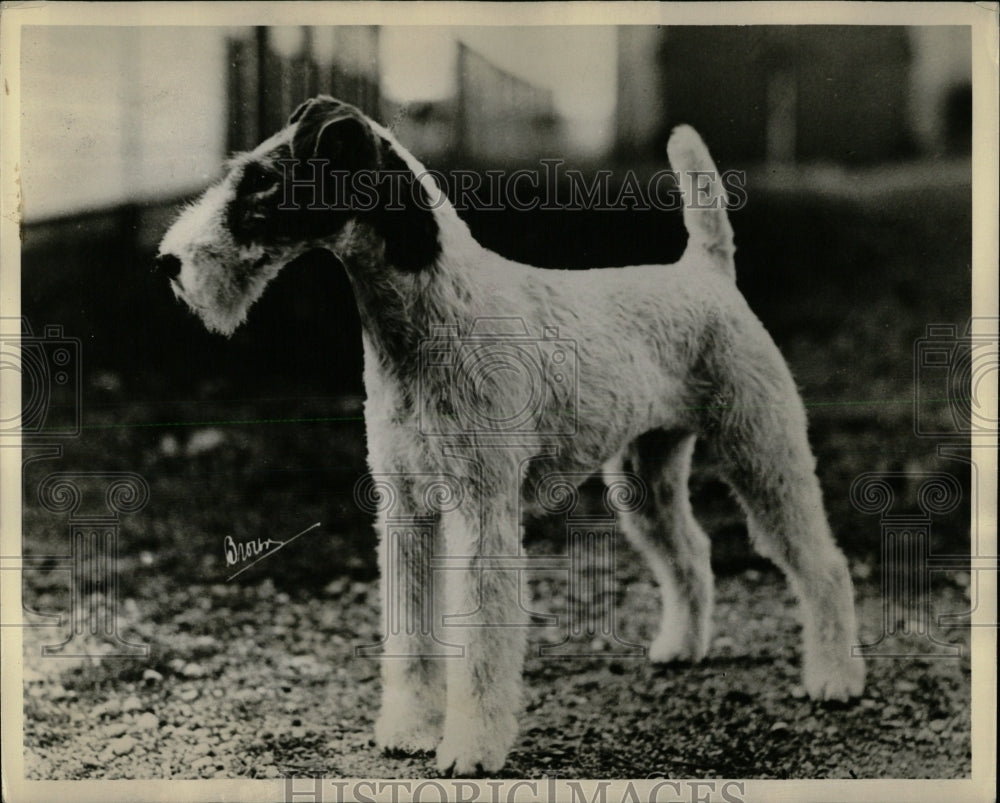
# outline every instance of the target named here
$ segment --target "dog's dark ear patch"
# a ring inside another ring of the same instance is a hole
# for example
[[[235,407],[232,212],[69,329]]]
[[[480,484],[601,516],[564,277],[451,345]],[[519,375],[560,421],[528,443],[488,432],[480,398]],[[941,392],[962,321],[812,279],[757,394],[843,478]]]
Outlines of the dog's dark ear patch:
[[[409,272],[416,272],[430,267],[441,253],[438,224],[431,209],[431,200],[417,178],[387,140],[380,138],[381,163],[387,179],[379,183],[383,189],[380,206],[374,213],[373,225],[386,243],[386,260],[398,269]],[[387,181],[395,181],[397,176],[402,176],[395,189],[398,193],[395,208],[385,209],[389,197]]]
[[[355,109],[335,101],[314,100],[304,109],[299,117],[291,145],[293,158],[305,160],[310,159],[324,159],[330,170],[352,171],[377,168],[377,144],[369,126]]]

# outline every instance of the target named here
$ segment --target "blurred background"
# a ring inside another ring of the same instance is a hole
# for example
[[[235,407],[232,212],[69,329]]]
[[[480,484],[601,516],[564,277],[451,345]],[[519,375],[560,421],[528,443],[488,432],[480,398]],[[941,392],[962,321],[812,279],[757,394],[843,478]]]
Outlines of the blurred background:
[[[22,45],[22,311],[38,336],[48,324],[81,341],[79,385],[66,399],[80,401],[79,434],[63,440],[62,469],[81,465],[141,472],[153,485],[152,502],[122,549],[155,556],[155,564],[136,562],[136,579],[162,571],[161,557],[209,579],[222,572],[221,538],[291,534],[314,521],[326,521],[328,560],[286,558],[261,570],[326,580],[339,570],[371,576],[370,529],[350,498],[353,483],[365,469],[361,416],[360,328],[348,282],[330,254],[310,253],[282,272],[232,340],[207,334],[150,268],[156,245],[180,205],[218,177],[223,159],[280,129],[292,108],[314,93],[333,93],[386,124],[431,169],[537,167],[540,158],[561,158],[585,171],[610,167],[616,179],[667,167],[663,146],[671,126],[687,121],[702,133],[721,168],[747,171],[747,206],[731,214],[738,242],[738,283],[789,359],[811,411],[812,435],[838,538],[861,559],[878,553],[877,524],[848,505],[848,487],[861,471],[930,471],[938,462],[932,444],[913,435],[914,342],[931,322],[966,326],[971,301],[971,36],[964,27],[697,27],[406,28],[350,27],[210,28],[27,27]],[[658,211],[471,211],[463,213],[478,240],[506,256],[546,267],[584,267],[673,261],[685,247],[680,216]],[[712,479],[694,481],[708,529],[720,534],[719,562],[743,551],[741,518]],[[961,510],[939,528],[951,548],[967,548],[968,523]],[[25,474],[28,487],[57,464],[41,460]],[[948,404],[924,412],[950,426]],[[28,506],[26,524],[44,514]],[[913,501],[904,479],[899,498]]]

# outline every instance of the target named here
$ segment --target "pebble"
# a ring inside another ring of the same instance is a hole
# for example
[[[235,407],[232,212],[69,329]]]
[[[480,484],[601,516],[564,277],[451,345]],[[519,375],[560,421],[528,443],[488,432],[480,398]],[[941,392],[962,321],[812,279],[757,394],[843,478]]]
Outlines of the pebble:
[[[789,726],[787,722],[781,721],[777,721],[771,726],[770,730],[772,733],[779,734],[787,733],[789,730]]]
[[[152,684],[158,683],[163,680],[163,675],[155,670],[151,669],[146,669],[143,673],[142,678],[144,682],[151,685]]]
[[[114,740],[108,745],[114,755],[125,755],[132,752],[136,745],[135,741],[129,736],[123,736]]]
[[[917,684],[906,680],[899,680],[896,684],[896,690],[900,692],[907,693],[915,692],[918,688]]]
[[[324,594],[333,597],[340,597],[344,592],[348,582],[346,578],[341,577],[333,580],[324,588]]]
[[[203,666],[195,662],[191,662],[184,665],[180,673],[186,677],[193,678],[202,677],[207,673]]]
[[[204,650],[217,647],[218,645],[218,639],[214,636],[208,634],[204,634],[196,637],[194,641],[194,647],[200,650]]]
[[[155,730],[159,725],[159,719],[154,713],[147,712],[140,715],[136,721],[137,728],[141,730]]]
[[[793,699],[804,699],[807,695],[805,688],[802,686],[797,684],[792,686],[790,693]]]
[[[944,731],[948,724],[946,720],[942,719],[937,719],[929,722],[928,727],[933,731],[937,733]]]
[[[119,737],[125,734],[129,728],[124,722],[118,722],[116,723],[112,723],[105,727],[104,732],[106,736],[114,738],[115,737]]]
[[[142,704],[138,697],[133,695],[125,699],[125,700],[122,704],[122,711],[127,713],[139,710],[142,708]]]
[[[117,715],[121,710],[121,706],[120,701],[116,698],[114,698],[96,706],[91,712],[93,717],[112,716]]]
[[[208,428],[195,431],[190,438],[185,448],[185,454],[189,457],[195,457],[213,451],[223,444],[225,440],[224,434],[219,430],[212,428]]]
[[[192,688],[186,688],[179,691],[179,698],[186,702],[191,702],[198,698],[199,694],[199,690]]]

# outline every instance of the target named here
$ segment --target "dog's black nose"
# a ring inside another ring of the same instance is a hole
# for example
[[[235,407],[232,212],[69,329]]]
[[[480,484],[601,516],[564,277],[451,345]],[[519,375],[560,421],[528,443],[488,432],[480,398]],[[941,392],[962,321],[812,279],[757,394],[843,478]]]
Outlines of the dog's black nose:
[[[176,278],[180,273],[182,266],[180,259],[173,254],[165,253],[157,256],[155,260],[156,269],[171,279]]]

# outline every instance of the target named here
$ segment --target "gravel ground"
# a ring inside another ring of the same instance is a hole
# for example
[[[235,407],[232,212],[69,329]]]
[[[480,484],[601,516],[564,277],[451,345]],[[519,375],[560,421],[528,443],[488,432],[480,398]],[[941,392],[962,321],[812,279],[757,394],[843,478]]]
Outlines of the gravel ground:
[[[69,293],[62,245],[55,260],[27,269],[26,312],[37,322],[66,322],[68,334],[84,337],[95,321],[112,323],[103,336],[135,347],[146,366],[160,350],[182,353],[187,378],[164,371],[153,386],[121,367],[87,368],[84,431],[58,460],[36,459],[24,467],[23,551],[40,562],[23,573],[25,601],[31,611],[65,613],[68,609],[66,576],[43,558],[68,552],[65,517],[50,515],[35,502],[40,481],[51,471],[137,471],[151,484],[149,505],[121,521],[118,562],[120,633],[151,647],[148,660],[41,658],[40,646],[62,640],[54,629],[25,628],[25,760],[29,778],[256,778],[311,770],[335,777],[434,777],[433,757],[383,757],[370,741],[381,686],[375,660],[354,658],[354,647],[378,641],[373,529],[352,498],[354,481],[365,472],[363,432],[357,403],[334,398],[323,382],[333,350],[350,347],[313,321],[288,334],[286,306],[320,292],[289,268],[289,295],[274,287],[271,330],[266,296],[252,325],[222,349],[199,330],[187,349],[153,349],[147,331],[119,332],[138,296],[131,285],[116,295],[87,270]],[[724,488],[693,477],[695,512],[713,539],[713,563],[719,575],[714,643],[707,660],[696,666],[656,667],[599,643],[600,657],[539,658],[537,643],[559,639],[556,632],[539,628],[526,664],[526,707],[520,736],[502,775],[575,777],[960,778],[970,774],[970,675],[967,649],[961,659],[907,657],[871,661],[865,697],[849,706],[813,704],[798,685],[799,640],[792,599],[781,576],[748,550],[742,519]],[[970,198],[968,166],[957,165],[957,184],[909,174],[913,186],[887,194],[873,177],[854,177],[850,186],[879,188],[870,200],[806,191],[758,191],[738,217],[739,285],[788,358],[809,407],[810,431],[832,526],[855,574],[863,642],[872,644],[883,631],[878,520],[850,503],[850,484],[864,472],[897,477],[893,515],[918,513],[918,479],[928,472],[948,472],[962,485],[964,505],[933,520],[933,554],[969,554],[969,468],[936,455],[936,442],[914,436],[914,343],[934,321],[963,325],[969,314]],[[641,560],[624,545],[617,553],[618,636],[629,643],[648,644],[658,616],[658,594]],[[227,583],[222,540],[285,539],[317,520],[324,526]],[[529,238],[518,228],[494,230],[495,246],[564,253],[564,242],[598,243],[601,237],[554,235],[548,215]],[[969,610],[969,575],[947,570],[932,576],[932,615]],[[558,613],[566,609],[566,577],[539,575],[531,582],[536,613]],[[928,641],[899,635],[883,643],[903,655],[919,655]],[[292,361],[294,371],[272,377],[260,360],[272,352]],[[558,551],[561,538],[528,533],[528,550]],[[950,409],[942,403],[919,411],[947,427]],[[936,633],[941,641],[967,643],[968,629]],[[108,295],[128,299],[127,308],[106,308]],[[486,214],[483,240],[501,219]],[[176,331],[196,328],[177,311]]]
[[[41,658],[38,643],[54,641],[51,631],[25,630],[25,749],[29,779],[272,778],[293,770],[337,777],[436,777],[432,756],[392,757],[381,755],[370,739],[380,689],[377,662],[354,657],[354,646],[375,641],[378,626],[375,583],[337,579],[316,596],[295,599],[268,580],[249,586],[226,584],[187,588],[147,587],[148,595],[123,601],[123,635],[152,645],[149,660]],[[792,600],[777,572],[750,570],[719,580],[715,643],[706,662],[658,668],[605,641],[587,646],[605,651],[600,657],[540,658],[536,647],[558,639],[556,631],[538,631],[526,667],[527,704],[520,737],[501,776],[591,778],[664,777],[827,778],[960,778],[970,774],[969,661],[912,658],[870,662],[870,682],[862,700],[846,706],[811,702],[798,684],[798,637]],[[657,591],[632,555],[622,557],[619,636],[625,642],[646,642],[656,621]],[[858,591],[865,641],[874,641],[881,629],[880,589],[864,581]],[[551,576],[532,581],[537,613],[557,612],[566,605],[565,582]],[[961,587],[947,585],[935,596],[938,610],[963,611],[969,606]],[[968,632],[956,630],[944,636],[960,642]]]

